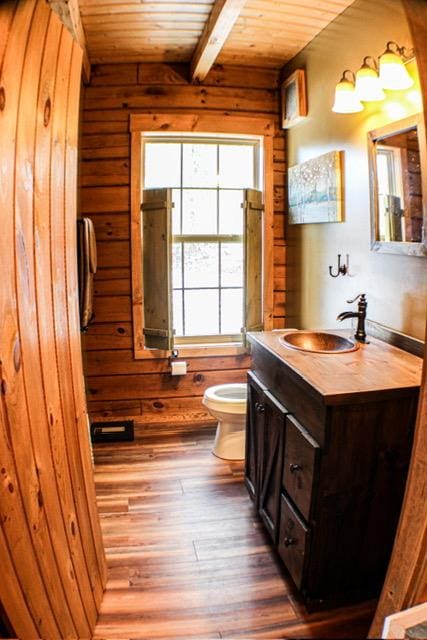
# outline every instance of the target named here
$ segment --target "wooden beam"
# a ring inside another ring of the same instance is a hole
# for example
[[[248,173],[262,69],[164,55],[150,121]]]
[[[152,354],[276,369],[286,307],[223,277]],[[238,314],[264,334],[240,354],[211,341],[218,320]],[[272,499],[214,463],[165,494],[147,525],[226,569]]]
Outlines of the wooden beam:
[[[212,10],[193,55],[191,63],[191,82],[203,81],[209,72],[224,44],[234,24],[247,0],[216,0],[213,6]]]
[[[85,32],[81,21],[79,5],[79,0],[47,0],[47,2],[50,7],[59,17],[64,25],[69,31],[81,48],[83,52],[83,61],[82,65],[83,77],[85,83],[90,83],[91,65],[87,52]]]

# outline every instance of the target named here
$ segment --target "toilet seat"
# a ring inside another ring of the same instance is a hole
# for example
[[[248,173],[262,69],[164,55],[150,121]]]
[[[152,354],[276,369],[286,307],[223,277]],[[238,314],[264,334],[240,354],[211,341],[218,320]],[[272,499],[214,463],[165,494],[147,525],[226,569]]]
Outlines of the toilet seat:
[[[234,383],[228,384],[216,385],[208,388],[205,392],[203,402],[206,406],[218,411],[225,411],[232,414],[241,414],[246,412],[247,391],[247,387],[246,383]]]

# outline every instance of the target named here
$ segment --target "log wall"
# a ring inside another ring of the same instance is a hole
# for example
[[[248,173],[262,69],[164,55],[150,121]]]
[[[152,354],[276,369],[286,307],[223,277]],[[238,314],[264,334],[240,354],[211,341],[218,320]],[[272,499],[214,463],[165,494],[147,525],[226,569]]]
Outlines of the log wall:
[[[274,176],[275,188],[274,245],[265,249],[274,252],[274,326],[280,328],[285,323],[285,219],[284,202],[285,142],[283,132],[279,128],[278,74],[273,70],[215,66],[202,85],[191,85],[187,80],[188,68],[184,65],[153,64],[94,65],[91,83],[84,91],[80,173],[80,211],[94,220],[97,237],[99,269],[95,279],[94,321],[83,340],[85,354],[88,403],[91,416],[140,415],[146,421],[193,419],[207,419],[200,397],[208,386],[221,383],[245,381],[250,359],[246,356],[197,357],[189,359],[189,372],[185,377],[173,378],[169,373],[168,361],[159,359],[134,360],[132,348],[130,249],[130,150],[129,115],[142,112],[205,113],[217,114],[219,119],[225,112],[243,116],[275,116],[277,123],[277,134],[274,139]]]
[[[2,144],[0,158],[0,210],[1,220],[0,243],[0,565],[0,609],[12,628],[14,638],[89,638],[95,625],[105,582],[105,564],[95,497],[83,383],[77,296],[76,257],[76,211],[77,139],[81,65],[81,51],[44,1],[30,0],[14,2],[9,0],[0,6],[0,126]]]

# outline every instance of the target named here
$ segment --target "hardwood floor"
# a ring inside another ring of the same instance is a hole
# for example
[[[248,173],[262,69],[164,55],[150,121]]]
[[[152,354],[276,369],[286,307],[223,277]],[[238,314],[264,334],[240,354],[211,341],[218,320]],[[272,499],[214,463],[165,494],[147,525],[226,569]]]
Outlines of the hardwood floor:
[[[278,562],[243,485],[243,463],[223,461],[210,454],[214,431],[211,427],[177,426],[136,426],[136,442],[95,445],[96,486],[109,571],[109,578],[94,639],[210,638],[366,638],[375,603],[370,602],[334,610],[308,614],[293,592],[291,584]]]

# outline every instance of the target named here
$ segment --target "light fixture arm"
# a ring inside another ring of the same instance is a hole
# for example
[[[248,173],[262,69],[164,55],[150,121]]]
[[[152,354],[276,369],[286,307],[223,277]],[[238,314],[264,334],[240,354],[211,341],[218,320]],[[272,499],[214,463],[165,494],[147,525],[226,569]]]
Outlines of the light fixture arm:
[[[350,74],[351,75],[351,79],[350,81],[354,84],[356,79],[355,76],[354,72],[348,69],[343,72],[340,82],[344,82],[348,81],[348,78],[346,78],[346,74]]]
[[[409,48],[405,46],[400,46],[394,41],[388,41],[386,47],[386,51],[383,53],[396,53],[402,57],[405,63],[412,60],[415,56],[414,48]],[[396,51],[393,51],[392,47],[395,47]]]
[[[392,46],[396,47],[396,52],[400,54],[403,47],[401,47],[394,41],[388,41],[386,47],[386,51],[389,51],[393,52]]]
[[[376,70],[378,73],[378,64],[377,59],[376,59],[372,56],[366,56],[363,60],[362,68],[372,68]],[[368,60],[372,60],[372,64],[368,64]]]

